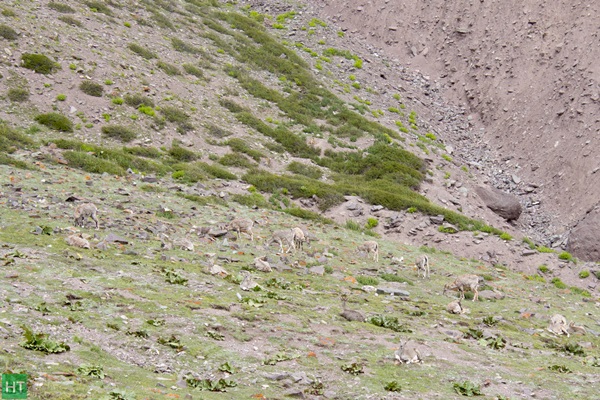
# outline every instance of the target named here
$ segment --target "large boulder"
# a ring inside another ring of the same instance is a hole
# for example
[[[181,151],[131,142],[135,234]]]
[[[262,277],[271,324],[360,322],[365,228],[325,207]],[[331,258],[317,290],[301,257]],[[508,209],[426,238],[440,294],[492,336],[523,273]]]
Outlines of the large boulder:
[[[587,214],[570,232],[568,241],[567,250],[575,256],[586,261],[600,261],[600,241],[598,240],[600,237],[600,207],[597,207]]]
[[[490,187],[479,186],[474,189],[475,191],[484,202],[487,207],[500,216],[508,221],[518,219],[522,211],[522,208],[516,196],[504,192],[498,189]]]

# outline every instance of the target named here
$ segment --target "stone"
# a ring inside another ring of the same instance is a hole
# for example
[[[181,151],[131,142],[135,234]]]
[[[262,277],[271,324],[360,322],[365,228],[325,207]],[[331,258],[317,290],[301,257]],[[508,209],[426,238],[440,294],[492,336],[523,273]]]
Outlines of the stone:
[[[518,219],[522,211],[522,207],[516,196],[512,195],[491,187],[477,186],[475,191],[483,201],[488,208],[506,220],[509,221]]]
[[[404,297],[408,297],[411,295],[408,291],[396,288],[390,287],[378,287],[377,290],[376,290],[378,294],[383,294],[397,296]]]
[[[590,212],[572,228],[568,238],[567,249],[571,254],[580,259],[587,261],[600,262],[600,243],[597,238],[600,237],[600,207],[597,207]]]

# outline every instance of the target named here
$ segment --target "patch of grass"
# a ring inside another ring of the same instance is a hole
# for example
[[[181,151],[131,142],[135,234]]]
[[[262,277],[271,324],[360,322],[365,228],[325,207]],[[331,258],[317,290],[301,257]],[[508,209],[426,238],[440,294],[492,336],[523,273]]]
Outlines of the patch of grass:
[[[168,153],[174,160],[181,162],[188,162],[196,160],[199,156],[194,152],[179,146],[172,146]]]
[[[127,47],[132,51],[140,56],[145,59],[151,59],[158,58],[158,57],[155,53],[148,49],[138,44],[134,43],[130,43]]]
[[[178,38],[173,37],[172,39],[171,37],[171,43],[173,47],[176,51],[181,52],[192,54],[204,54],[205,52],[201,49],[194,46]]]
[[[161,60],[157,62],[157,67],[162,70],[168,75],[170,76],[174,76],[181,75],[181,72],[178,67],[172,64],[165,62]]]
[[[505,232],[504,232],[498,237],[503,240],[508,241],[512,240],[512,236],[509,234]]]
[[[96,97],[102,97],[104,90],[103,86],[101,84],[87,80],[85,80],[79,85],[79,89],[84,93],[91,96]]]
[[[357,222],[353,220],[347,220],[345,224],[345,228],[351,230],[359,232],[362,231],[362,226]]]
[[[588,270],[583,270],[578,273],[579,278],[584,279],[588,278],[590,275],[590,271]]]
[[[56,96],[56,100],[59,101],[65,101],[67,97],[65,94],[59,94]]]
[[[111,2],[93,0],[89,0],[84,2],[84,4],[88,6],[91,11],[96,12],[102,13],[107,15],[112,16],[112,11],[107,4]]]
[[[135,108],[142,106],[155,107],[155,103],[154,103],[153,99],[150,98],[141,94],[128,94],[124,96],[124,100],[126,104]]]
[[[34,333],[32,330],[25,326],[21,326],[24,331],[25,342],[20,343],[20,346],[27,349],[40,351],[48,354],[53,353],[60,353],[65,352],[70,350],[70,346],[63,342],[59,343],[53,341],[49,339],[47,334],[41,333]]]
[[[232,200],[242,205],[249,207],[256,207],[264,209],[268,209],[271,208],[269,202],[259,193],[251,193],[245,195],[239,194],[235,194],[232,196]]]
[[[552,279],[551,282],[555,287],[559,289],[563,289],[567,288],[567,286],[560,278],[556,277]]]
[[[171,106],[165,106],[161,107],[160,111],[167,121],[175,123],[187,123],[190,118],[191,117],[180,108]]]
[[[527,244],[530,249],[534,250],[536,246],[535,247],[535,243],[532,240],[527,237],[524,237],[522,241],[523,241],[523,243]]]
[[[235,152],[226,154],[217,161],[224,166],[230,166],[248,169],[253,168],[257,165],[251,161],[248,157],[240,153]]]
[[[117,139],[123,142],[129,142],[133,140],[137,137],[137,132],[133,129],[125,126],[119,125],[108,125],[102,127],[101,130],[104,135],[114,139]]]
[[[62,154],[71,167],[80,169],[87,172],[100,174],[103,173],[107,173],[111,175],[116,175],[125,176],[126,170],[111,160],[107,160],[99,158],[94,155],[79,151],[66,151]]]
[[[83,25],[80,21],[73,17],[69,15],[62,15],[64,16],[59,16],[58,19],[66,24],[78,27],[83,27]]]
[[[560,260],[569,261],[574,261],[574,259],[572,255],[568,252],[564,251],[558,255],[558,257]]]
[[[379,280],[376,278],[369,276],[356,276],[356,281],[362,285],[378,286],[377,285],[379,284]]]
[[[461,383],[455,382],[453,385],[454,391],[458,394],[464,396],[470,397],[475,396],[482,396],[481,390],[480,386],[473,383],[469,381],[465,381]]]
[[[222,138],[233,135],[233,132],[230,131],[219,126],[211,124],[207,124],[206,127],[207,130],[210,135],[217,138]]]
[[[35,121],[51,129],[62,132],[73,132],[73,124],[71,120],[65,116],[61,114],[57,113],[48,113],[44,114],[40,114],[35,117]]]
[[[198,67],[192,64],[187,63],[182,65],[183,68],[185,72],[191,75],[195,76],[200,79],[204,79],[204,74],[202,70]]]
[[[53,61],[48,57],[42,54],[24,53],[21,57],[21,65],[25,68],[29,69],[41,74],[50,74],[54,72],[60,68],[60,65]]]
[[[538,269],[540,272],[545,274],[549,272],[549,270],[548,266],[543,264],[538,267]]]
[[[18,39],[18,33],[13,29],[11,27],[4,24],[0,24],[0,37],[6,40],[13,41]]]
[[[307,220],[311,220],[325,224],[332,224],[335,222],[332,220],[324,217],[320,214],[312,211],[296,207],[288,207],[282,211],[290,215]]]
[[[66,13],[70,14],[75,13],[75,9],[66,4],[62,3],[52,2],[47,3],[47,7],[61,13]]]
[[[536,249],[538,252],[543,253],[553,253],[556,252],[552,249],[544,246],[537,246]]]
[[[301,175],[305,176],[309,178],[318,180],[322,177],[323,173],[320,168],[310,165],[298,162],[299,161],[293,161],[287,165],[286,169],[292,173]]]
[[[573,293],[579,295],[583,297],[589,298],[591,297],[591,293],[587,290],[583,289],[580,288],[575,286],[572,286],[568,289]]]
[[[261,158],[266,157],[263,153],[257,150],[251,148],[248,143],[244,140],[239,138],[233,138],[225,142],[233,151],[246,154],[256,161],[260,161]]]
[[[12,88],[8,90],[7,95],[8,99],[12,102],[24,102],[28,100],[30,95],[30,93],[28,89],[24,88]]]

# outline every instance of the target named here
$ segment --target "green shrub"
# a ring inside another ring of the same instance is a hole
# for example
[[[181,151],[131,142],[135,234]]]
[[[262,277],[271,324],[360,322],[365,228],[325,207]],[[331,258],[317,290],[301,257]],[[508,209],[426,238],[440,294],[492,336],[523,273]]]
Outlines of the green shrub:
[[[219,126],[211,124],[207,124],[206,127],[207,130],[210,135],[215,137],[218,138],[222,138],[233,135],[233,132],[227,130]]]
[[[56,96],[56,100],[59,101],[65,101],[67,97],[65,94],[59,94]]]
[[[540,265],[538,268],[539,271],[543,273],[544,273],[544,274],[549,272],[549,268],[545,265]]]
[[[88,6],[92,12],[98,12],[111,16],[112,12],[110,8],[108,7],[107,3],[112,3],[110,2],[93,0],[89,0],[84,2],[84,4]]]
[[[181,72],[178,67],[172,64],[162,61],[158,61],[157,63],[157,67],[165,72],[167,75],[172,76],[181,75]]]
[[[84,93],[91,96],[96,97],[102,97],[104,90],[102,85],[88,80],[85,80],[79,85],[79,89]]]
[[[37,73],[46,74],[50,74],[54,72],[59,69],[59,65],[46,56],[41,54],[24,53],[21,57],[23,67],[34,71]]]
[[[35,117],[35,121],[50,128],[54,130],[65,132],[73,132],[73,125],[72,121],[65,116],[57,113],[49,113],[45,114],[40,114]]]
[[[111,99],[111,103],[117,105],[122,105],[124,103],[124,99],[119,97],[116,97]]]
[[[560,278],[556,277],[552,279],[551,282],[555,287],[559,289],[563,289],[567,288],[566,284],[564,284]]]
[[[573,257],[569,252],[563,251],[558,256],[559,259],[562,260],[569,261],[573,261]]]
[[[198,78],[203,79],[204,75],[203,71],[199,68],[191,64],[182,64],[182,66],[185,72]]]
[[[204,163],[196,163],[199,165],[210,175],[215,178],[227,180],[236,180],[238,176],[216,165],[212,165]]]
[[[325,224],[332,224],[335,222],[332,220],[324,217],[319,213],[304,209],[296,207],[288,207],[282,211],[286,213],[302,219],[310,220],[318,222]]]
[[[13,41],[17,39],[18,39],[18,34],[15,30],[8,26],[3,24],[0,24],[0,37],[1,37],[7,40]]]
[[[590,272],[587,270],[583,270],[579,272],[579,278],[584,279],[589,277],[590,276]]]
[[[223,165],[249,169],[254,167],[257,165],[251,161],[248,157],[240,153],[235,152],[226,154],[219,159],[218,162]]]
[[[75,9],[74,9],[66,4],[62,3],[52,2],[47,3],[48,8],[52,9],[61,13],[75,13]]]
[[[198,156],[195,152],[191,151],[179,146],[174,146],[169,150],[168,154],[174,159],[181,162],[188,162],[196,160]]]
[[[379,223],[377,219],[378,218],[370,217],[367,220],[366,225],[366,229],[371,229],[377,227]]]
[[[124,100],[126,104],[135,108],[142,106],[155,107],[155,105],[154,101],[150,98],[141,94],[128,94],[124,96]]]
[[[286,169],[291,172],[297,174],[305,176],[309,178],[316,179],[318,180],[322,177],[323,173],[320,168],[310,165],[302,163],[295,161],[289,163]]]
[[[580,295],[583,297],[590,298],[591,296],[591,294],[588,290],[582,289],[581,288],[574,286],[569,287],[569,288],[572,293]]]
[[[135,43],[130,43],[128,46],[129,49],[140,56],[145,59],[151,59],[158,58],[156,54],[149,50]]]
[[[353,220],[347,220],[345,224],[346,229],[352,230],[355,231],[362,231],[362,229],[361,225],[357,222]]]
[[[262,152],[252,149],[245,140],[237,138],[233,138],[225,142],[233,151],[246,154],[252,158],[256,161],[260,161],[261,158],[266,156]]]
[[[13,102],[24,102],[28,100],[30,95],[30,93],[28,89],[24,88],[12,88],[8,90],[7,95],[8,99]]]
[[[527,244],[529,248],[533,250],[536,247],[534,242],[530,239],[526,237],[523,238],[523,243]]]
[[[103,126],[101,130],[103,134],[111,138],[119,140],[123,142],[129,142],[137,137],[137,133],[132,129],[124,126],[118,125],[106,125],[108,126]]]
[[[152,117],[155,116],[156,112],[155,111],[152,107],[143,105],[138,107],[138,111],[144,114]]]
[[[193,54],[200,54],[204,53],[204,51],[180,39],[176,38],[171,38],[171,42],[173,47],[176,51],[188,53]]]
[[[268,201],[259,193],[253,193],[245,195],[239,194],[235,194],[232,196],[232,200],[242,205],[249,207],[256,207],[266,209],[270,208]]]
[[[553,253],[554,251],[553,249],[543,246],[537,246],[536,249],[538,251],[541,253]]]
[[[113,175],[117,175],[124,176],[126,173],[125,169],[114,162],[109,160],[99,158],[93,155],[80,151],[67,151],[62,154],[68,162],[70,167],[74,168],[78,168],[90,173],[107,173]]]
[[[68,15],[63,15],[65,16],[59,16],[58,19],[63,22],[69,25],[80,27],[84,26],[83,25],[80,21]]]
[[[160,109],[160,111],[164,116],[167,121],[177,123],[184,123],[189,120],[190,116],[184,112],[184,111],[177,107],[169,106],[165,106]]]
[[[148,158],[152,158],[156,159],[161,157],[164,154],[160,150],[154,147],[124,147],[123,150],[126,153],[134,155]]]

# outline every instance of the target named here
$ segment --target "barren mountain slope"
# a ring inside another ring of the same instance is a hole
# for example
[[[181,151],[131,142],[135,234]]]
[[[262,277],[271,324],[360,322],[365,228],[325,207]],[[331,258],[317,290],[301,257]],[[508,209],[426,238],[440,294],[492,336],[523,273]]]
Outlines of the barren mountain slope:
[[[446,97],[468,108],[475,124],[480,126],[482,137],[462,136],[443,139],[457,142],[457,146],[475,146],[492,151],[489,158],[480,156],[484,152],[473,152],[471,161],[494,167],[489,173],[498,186],[526,196],[521,200],[526,204],[532,197],[524,190],[531,185],[538,186],[532,193],[541,197],[543,210],[560,218],[545,219],[544,235],[560,234],[573,225],[598,203],[600,180],[598,151],[600,122],[599,113],[599,83],[600,70],[597,64],[600,54],[598,35],[599,5],[592,3],[514,1],[494,2],[455,1],[399,2],[352,0],[342,2],[328,0],[311,3],[322,14],[346,29],[348,34],[363,38],[386,54],[394,56],[431,76],[432,80],[439,82]]]

